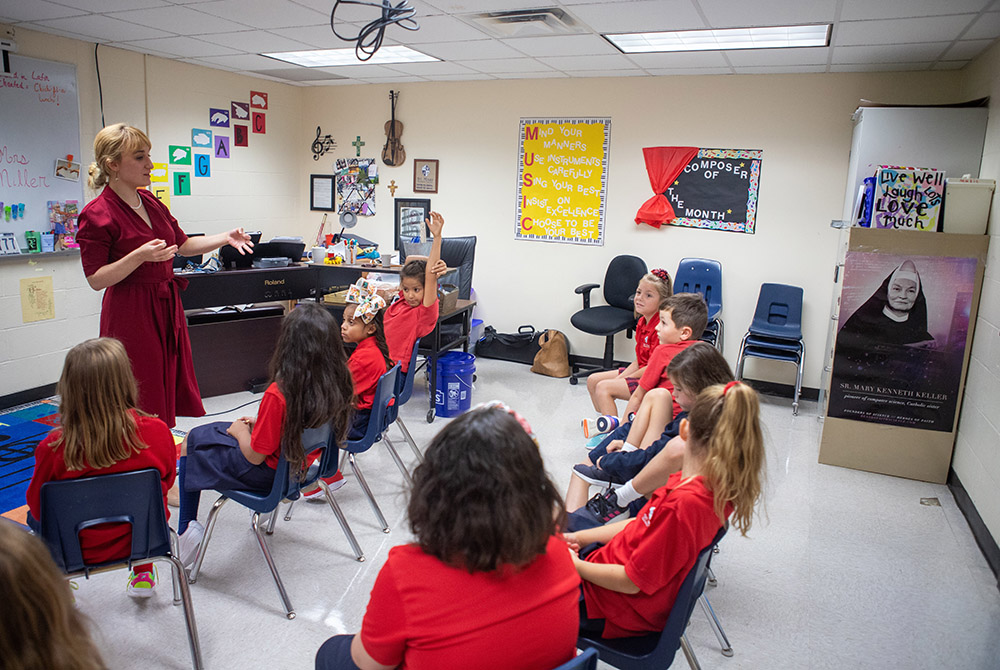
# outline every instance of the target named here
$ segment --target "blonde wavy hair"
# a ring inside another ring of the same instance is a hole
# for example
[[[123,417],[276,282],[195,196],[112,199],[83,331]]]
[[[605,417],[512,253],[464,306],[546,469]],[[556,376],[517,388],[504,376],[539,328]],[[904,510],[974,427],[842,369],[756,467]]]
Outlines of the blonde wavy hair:
[[[68,583],[52,560],[47,549],[39,539],[5,520],[0,521],[0,603],[0,663],[5,668],[20,670],[103,670],[106,666],[90,636],[86,619],[74,606]]]
[[[147,446],[139,439],[137,424],[131,410],[145,416],[136,409],[138,396],[137,386],[125,348],[118,340],[111,338],[95,338],[77,345],[68,352],[58,386],[60,396],[61,432],[51,445],[53,449],[63,448],[63,458],[68,470],[80,470],[87,466],[94,468],[104,468],[126,459]]]
[[[119,161],[124,154],[137,148],[151,148],[151,143],[147,135],[141,130],[124,123],[118,123],[103,128],[96,136],[94,142],[94,150],[95,162],[91,163],[88,170],[88,185],[92,190],[96,190],[109,183],[111,174],[109,164],[113,161]]]
[[[725,519],[725,506],[729,503],[733,504],[732,524],[745,536],[750,529],[754,511],[762,490],[765,451],[759,417],[759,401],[757,393],[745,383],[733,383],[726,392],[726,386],[718,384],[702,390],[688,416],[690,434],[688,444],[693,453],[704,452],[705,458],[702,473],[708,488],[713,492],[715,512],[723,523]]]

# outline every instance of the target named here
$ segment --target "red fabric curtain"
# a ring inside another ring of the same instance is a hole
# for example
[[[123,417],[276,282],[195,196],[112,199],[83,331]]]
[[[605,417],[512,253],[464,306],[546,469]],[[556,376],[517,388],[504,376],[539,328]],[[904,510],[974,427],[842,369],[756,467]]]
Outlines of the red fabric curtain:
[[[675,218],[675,213],[668,199],[664,194],[683,169],[697,154],[699,148],[693,147],[643,147],[643,152],[650,183],[655,195],[644,203],[638,210],[635,220],[636,224],[645,223],[657,228]]]

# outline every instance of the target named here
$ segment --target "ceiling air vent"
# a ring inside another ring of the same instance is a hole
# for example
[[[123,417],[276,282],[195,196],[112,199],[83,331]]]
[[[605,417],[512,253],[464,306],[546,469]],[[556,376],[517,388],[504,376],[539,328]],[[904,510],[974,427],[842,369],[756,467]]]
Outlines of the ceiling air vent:
[[[546,36],[576,33],[580,30],[575,20],[563,9],[556,7],[547,8],[527,9],[474,14],[464,17],[476,26],[498,37]]]

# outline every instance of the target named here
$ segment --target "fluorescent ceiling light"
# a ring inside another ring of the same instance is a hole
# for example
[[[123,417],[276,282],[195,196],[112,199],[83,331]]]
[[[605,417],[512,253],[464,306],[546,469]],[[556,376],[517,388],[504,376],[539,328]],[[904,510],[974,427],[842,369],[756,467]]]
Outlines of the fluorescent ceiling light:
[[[354,48],[313,50],[286,52],[265,53],[260,55],[305,67],[330,67],[356,65],[426,62],[440,61],[440,59],[427,55],[404,46],[384,46],[367,61],[359,61]]]
[[[739,28],[616,34],[603,35],[624,53],[640,53],[693,51],[804,47],[828,47],[831,24],[816,25],[760,27],[756,28]]]

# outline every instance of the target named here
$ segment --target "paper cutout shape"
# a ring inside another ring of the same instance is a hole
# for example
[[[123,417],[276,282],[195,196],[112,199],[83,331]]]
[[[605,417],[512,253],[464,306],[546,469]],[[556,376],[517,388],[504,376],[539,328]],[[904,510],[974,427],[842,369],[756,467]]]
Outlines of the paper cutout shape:
[[[215,143],[215,158],[230,158],[230,138],[225,136],[216,136],[214,141]]]
[[[186,172],[173,172],[174,177],[173,182],[174,185],[173,192],[175,196],[183,196],[191,194],[190,186],[191,178],[190,173]]]
[[[211,177],[211,159],[209,154],[194,154],[194,177]]]
[[[252,112],[252,129],[254,133],[261,134],[266,134],[266,123],[265,114],[260,112]]]
[[[249,107],[249,103],[232,101],[231,104],[231,121],[241,120],[244,121],[249,120],[250,116]]]
[[[229,110],[226,109],[210,108],[210,125],[214,127],[230,127],[230,121]]]
[[[199,129],[192,129],[192,147],[208,147],[212,146],[212,136],[213,134],[211,130]]]
[[[268,109],[268,94],[265,92],[251,91],[250,103],[250,107],[256,109],[261,109],[265,110]]]
[[[165,185],[157,185],[149,187],[149,191],[162,203],[169,208],[170,204],[170,195],[169,186]]]
[[[185,146],[169,145],[169,163],[179,165],[191,165],[191,147]]]
[[[168,167],[168,163],[157,163],[153,162],[153,169],[150,173],[151,182],[168,182],[168,177],[167,173]]]
[[[238,147],[248,147],[248,127],[244,125],[239,125],[235,124],[232,126],[234,137],[234,145]]]

